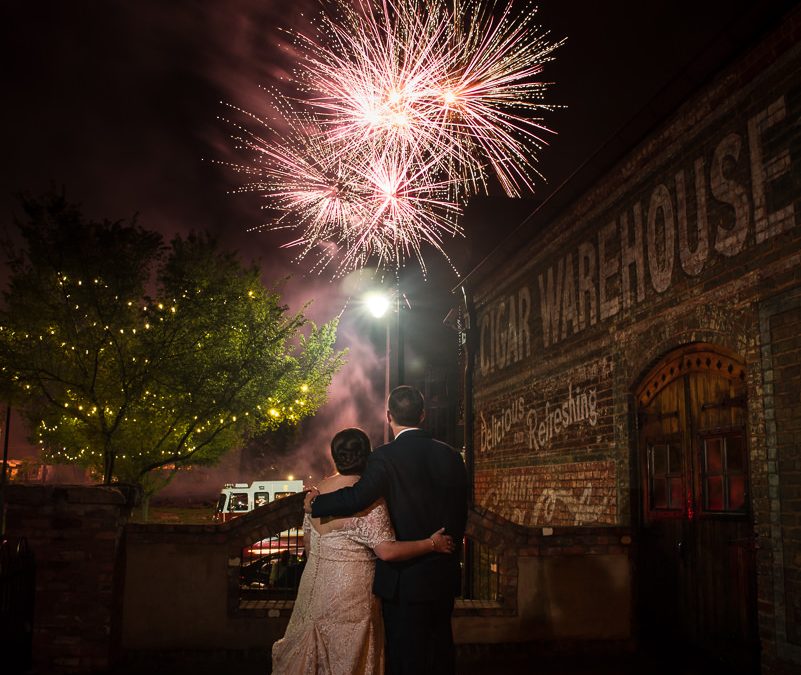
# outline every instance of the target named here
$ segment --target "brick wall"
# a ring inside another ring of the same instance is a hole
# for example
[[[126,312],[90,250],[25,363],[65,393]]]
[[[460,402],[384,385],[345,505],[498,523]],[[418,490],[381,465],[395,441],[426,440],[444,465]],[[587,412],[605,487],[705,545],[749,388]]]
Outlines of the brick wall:
[[[763,377],[765,472],[760,477],[759,504],[764,514],[758,530],[761,547],[758,558],[760,627],[765,663],[771,671],[779,672],[789,662],[801,665],[801,288],[775,297],[761,306],[761,331],[763,342]]]
[[[771,340],[774,369],[773,393],[775,409],[777,460],[777,471],[780,478],[778,489],[778,500],[783,516],[780,520],[785,578],[785,599],[784,608],[787,640],[801,648],[801,575],[797,572],[801,564],[801,396],[801,306],[771,316]]]
[[[14,484],[7,486],[7,532],[12,537],[26,537],[36,561],[36,575],[33,644],[34,666],[40,673],[98,672],[108,667],[112,654],[112,634],[118,627],[115,606],[115,583],[121,532],[131,510],[124,495],[117,488],[75,486],[27,485]]]
[[[476,503],[515,523],[531,527],[544,525],[561,526],[584,526],[592,524],[615,525],[617,518],[616,487],[616,476],[614,463],[610,461],[578,462],[553,464],[513,469],[490,469],[476,471],[474,479]]]
[[[796,647],[801,624],[799,530],[801,515],[801,485],[798,481],[801,398],[798,310],[779,298],[797,297],[801,286],[801,124],[801,12],[795,10],[778,29],[681,107],[579,198],[546,221],[533,220],[504,251],[468,278],[474,336],[471,446],[475,459],[475,501],[521,525],[637,525],[641,508],[635,387],[662,356],[683,345],[704,341],[742,358],[747,370],[748,442],[751,476],[750,511],[760,543],[758,581],[760,629],[766,668],[780,672],[782,659],[801,665],[801,653]]]
[[[793,122],[801,111],[801,87],[796,76],[801,64],[796,45],[764,73],[748,81],[742,67],[726,74],[697,100],[685,105],[662,131],[654,135],[538,236],[534,247],[526,246],[473,290],[477,330],[473,436],[477,469],[523,466],[565,460],[609,459],[615,462],[621,487],[628,482],[629,466],[625,394],[649,364],[670,347],[705,336],[742,354],[757,330],[755,303],[785,281],[782,274],[801,246],[798,200],[801,189],[801,157],[795,152],[801,131]],[[577,416],[569,406],[578,395],[590,398]],[[629,523],[630,513],[621,509],[618,522]]]

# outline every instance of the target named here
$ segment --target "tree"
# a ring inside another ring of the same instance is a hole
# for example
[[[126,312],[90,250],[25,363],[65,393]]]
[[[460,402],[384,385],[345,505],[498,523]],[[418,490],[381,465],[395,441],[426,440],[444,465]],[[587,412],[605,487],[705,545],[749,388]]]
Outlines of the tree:
[[[343,352],[335,352],[336,320],[318,327],[306,321],[302,312],[291,314],[275,290],[264,288],[256,266],[244,267],[234,254],[220,252],[216,240],[206,234],[177,237],[166,247],[161,236],[132,222],[90,221],[61,194],[21,200],[26,219],[17,221],[23,244],[20,250],[7,246],[10,281],[0,319],[0,386],[23,397],[24,414],[47,458],[59,462],[77,463],[96,471],[108,485],[113,479],[141,484],[150,495],[184,466],[216,463],[224,452],[243,443],[249,435],[308,417],[324,402],[331,379],[343,362]]]

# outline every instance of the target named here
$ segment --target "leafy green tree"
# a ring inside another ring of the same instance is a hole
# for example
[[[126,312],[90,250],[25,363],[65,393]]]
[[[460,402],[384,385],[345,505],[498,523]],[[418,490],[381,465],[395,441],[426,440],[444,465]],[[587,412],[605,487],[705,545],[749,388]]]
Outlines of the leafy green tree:
[[[61,195],[49,194],[40,199],[22,199],[25,218],[16,222],[24,244],[18,249],[7,246],[10,280],[0,318],[0,387],[19,396],[33,436],[51,461],[81,464],[99,474],[108,485],[113,479],[141,484],[150,495],[161,487],[182,467],[216,463],[225,451],[242,444],[249,436],[285,424],[294,424],[314,413],[325,400],[331,378],[343,362],[343,353],[335,351],[336,321],[316,327],[300,313],[290,313],[275,290],[265,289],[256,266],[244,267],[234,254],[221,252],[214,238],[203,235],[178,236],[166,247],[160,235],[131,222],[91,221]]]

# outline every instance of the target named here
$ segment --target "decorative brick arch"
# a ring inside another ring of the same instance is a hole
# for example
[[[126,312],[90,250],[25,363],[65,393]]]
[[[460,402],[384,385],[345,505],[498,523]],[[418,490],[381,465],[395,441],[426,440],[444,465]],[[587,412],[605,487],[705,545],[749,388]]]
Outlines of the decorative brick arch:
[[[633,391],[639,407],[647,406],[665,387],[678,378],[690,372],[714,372],[719,375],[732,380],[746,381],[746,367],[742,359],[732,351],[724,347],[704,342],[698,342],[676,348],[660,359],[647,373]]]

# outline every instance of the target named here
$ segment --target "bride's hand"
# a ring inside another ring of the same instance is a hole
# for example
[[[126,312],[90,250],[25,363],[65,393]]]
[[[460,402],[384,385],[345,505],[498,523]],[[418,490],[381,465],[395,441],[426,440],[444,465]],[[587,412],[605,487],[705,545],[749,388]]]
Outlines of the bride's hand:
[[[444,534],[444,527],[438,530],[430,536],[434,551],[438,553],[452,553],[454,550],[454,545],[452,537]]]
[[[315,498],[320,494],[319,489],[314,485],[307,493],[304,502],[304,510],[306,514],[311,514],[312,510],[312,504]]]

